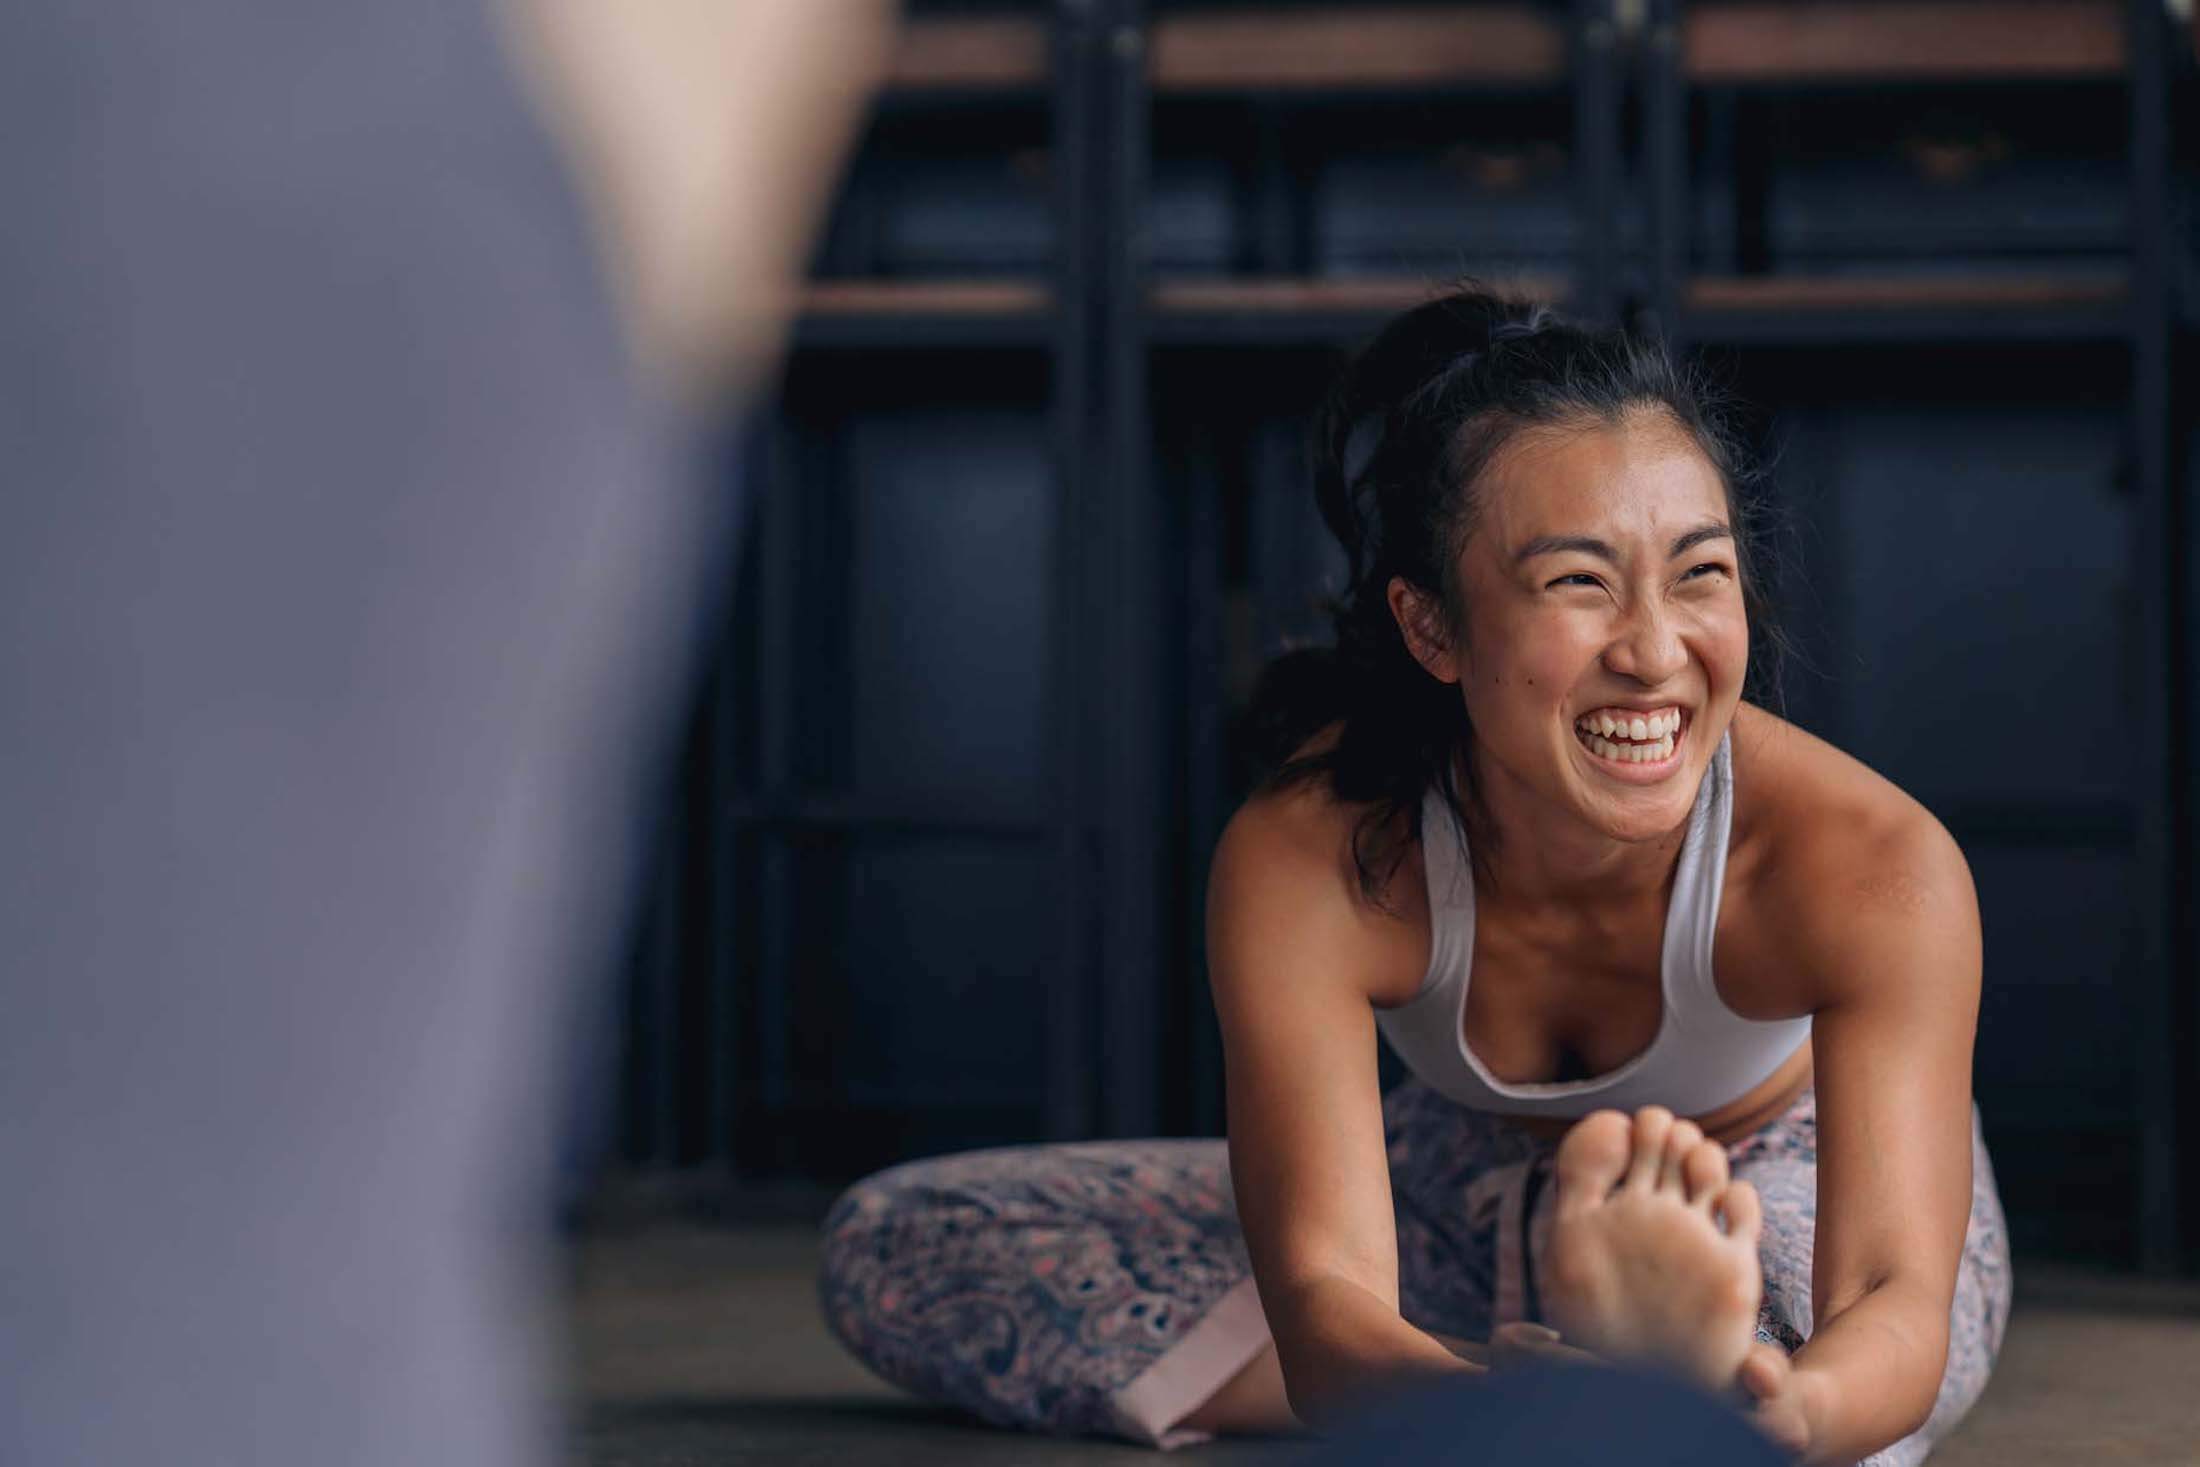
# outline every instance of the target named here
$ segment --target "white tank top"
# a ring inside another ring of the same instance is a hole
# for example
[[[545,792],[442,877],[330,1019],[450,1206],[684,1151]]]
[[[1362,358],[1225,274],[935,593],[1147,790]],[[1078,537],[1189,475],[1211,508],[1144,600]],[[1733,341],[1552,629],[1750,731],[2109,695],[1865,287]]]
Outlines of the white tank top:
[[[1431,933],[1429,969],[1414,1000],[1375,1012],[1380,1033],[1418,1079],[1453,1101],[1478,1110],[1513,1115],[1576,1118],[1598,1109],[1664,1105],[1680,1116],[1700,1116],[1738,1099],[1770,1077],[1811,1034],[1810,1018],[1761,1022],[1744,1019],[1725,1006],[1713,983],[1712,954],[1731,828],[1732,782],[1730,743],[1723,738],[1693,805],[1678,862],[1663,935],[1661,969],[1663,1012],[1660,1026],[1650,1046],[1621,1067],[1581,1081],[1510,1084],[1496,1078],[1468,1048],[1463,1025],[1474,946],[1474,889],[1463,829],[1449,803],[1434,787],[1424,797],[1422,837]]]

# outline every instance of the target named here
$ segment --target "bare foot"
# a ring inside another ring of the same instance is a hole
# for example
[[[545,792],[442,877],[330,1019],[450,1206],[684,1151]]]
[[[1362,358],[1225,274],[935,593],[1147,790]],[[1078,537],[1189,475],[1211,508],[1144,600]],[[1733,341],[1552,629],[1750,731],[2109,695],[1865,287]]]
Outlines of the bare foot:
[[[1544,1304],[1567,1343],[1607,1356],[1674,1371],[1713,1391],[1730,1387],[1752,1342],[1763,1281],[1756,1247],[1762,1218],[1757,1195],[1747,1182],[1730,1182],[1724,1147],[1705,1139],[1697,1125],[1650,1106],[1631,1119],[1614,1110],[1587,1116],[1568,1133],[1558,1152],[1556,1216],[1544,1267]]]

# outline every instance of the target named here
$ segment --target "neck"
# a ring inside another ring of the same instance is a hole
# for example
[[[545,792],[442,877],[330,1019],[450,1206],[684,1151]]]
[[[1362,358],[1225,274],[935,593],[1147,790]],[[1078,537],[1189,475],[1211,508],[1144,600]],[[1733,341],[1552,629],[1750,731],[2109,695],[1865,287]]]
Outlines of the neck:
[[[1650,841],[1621,841],[1589,825],[1570,809],[1555,806],[1491,761],[1478,746],[1472,754],[1485,838],[1478,848],[1478,861],[1488,872],[1496,899],[1509,906],[1561,905],[1579,908],[1624,905],[1667,892],[1673,879],[1686,832],[1686,822]]]

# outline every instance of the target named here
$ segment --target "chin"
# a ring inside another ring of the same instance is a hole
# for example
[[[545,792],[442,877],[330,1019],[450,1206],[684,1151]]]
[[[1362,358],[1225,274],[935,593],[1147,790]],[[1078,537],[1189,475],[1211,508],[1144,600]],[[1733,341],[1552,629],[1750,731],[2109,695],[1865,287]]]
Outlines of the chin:
[[[1669,835],[1688,819],[1696,801],[1704,768],[1691,749],[1677,750],[1669,768],[1656,771],[1630,769],[1617,776],[1591,762],[1595,756],[1575,751],[1572,784],[1578,792],[1578,803],[1591,824],[1614,840],[1629,843],[1653,841]]]
[[[1668,837],[1688,820],[1694,804],[1692,789],[1689,798],[1677,801],[1660,800],[1655,803],[1616,809],[1608,803],[1591,815],[1592,822],[1609,838],[1625,844],[1649,843]]]

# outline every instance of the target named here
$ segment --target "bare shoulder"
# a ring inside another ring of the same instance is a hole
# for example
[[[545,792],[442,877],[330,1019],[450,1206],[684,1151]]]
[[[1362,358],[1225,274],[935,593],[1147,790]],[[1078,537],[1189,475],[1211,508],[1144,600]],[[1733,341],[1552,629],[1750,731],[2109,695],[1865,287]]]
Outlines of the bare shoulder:
[[[1370,809],[1335,799],[1325,781],[1311,780],[1257,792],[1233,815],[1216,849],[1208,889],[1209,941],[1218,982],[1281,983],[1287,973],[1317,973],[1352,986],[1371,1002],[1390,1003],[1410,998],[1425,964],[1426,920],[1418,851],[1410,849],[1378,899],[1363,892],[1353,857],[1354,841]],[[1251,955],[1259,961],[1227,961]]]
[[[1862,762],[1771,713],[1744,704],[1734,720],[1735,835],[1728,891],[1737,904],[1736,945],[1765,954],[1764,971],[1786,970],[1808,1008],[1824,1007],[1890,971],[1888,954],[1928,955],[1975,971],[1979,934],[1975,892],[1967,863],[1947,829],[1922,804]],[[1768,961],[1776,943],[1782,961]]]

